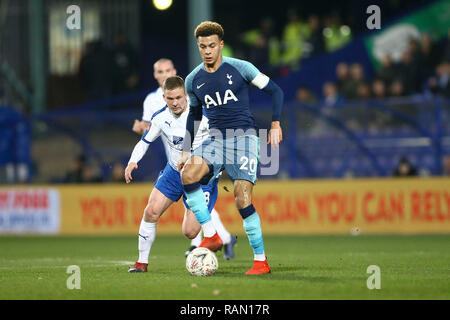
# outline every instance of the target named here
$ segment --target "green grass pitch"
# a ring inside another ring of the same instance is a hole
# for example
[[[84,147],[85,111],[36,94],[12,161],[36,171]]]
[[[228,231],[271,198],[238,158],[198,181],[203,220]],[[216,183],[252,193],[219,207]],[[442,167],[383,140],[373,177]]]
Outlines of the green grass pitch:
[[[245,272],[252,266],[252,252],[245,235],[239,235],[235,259],[226,262],[219,252],[219,270],[212,277],[196,277],[189,275],[185,267],[184,252],[190,243],[181,236],[158,236],[151,251],[148,274],[128,274],[127,270],[137,257],[137,236],[88,237],[0,236],[0,299],[95,299],[208,300],[212,299],[229,300],[341,299],[450,299],[450,235],[391,236],[265,236],[265,247],[272,270],[271,274],[260,276],[246,276]],[[81,290],[69,290],[66,285],[68,277],[67,267],[71,265],[79,265],[81,273]],[[367,268],[370,264],[380,266],[381,289],[368,290],[367,285]]]

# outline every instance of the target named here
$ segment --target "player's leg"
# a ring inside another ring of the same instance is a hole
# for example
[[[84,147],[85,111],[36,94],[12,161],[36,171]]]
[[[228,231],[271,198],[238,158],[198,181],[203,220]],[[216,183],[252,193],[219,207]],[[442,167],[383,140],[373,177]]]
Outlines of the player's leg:
[[[139,257],[134,267],[129,269],[129,272],[147,272],[148,259],[152,245],[156,236],[156,227],[160,217],[174,202],[174,201],[165,196],[162,192],[155,187],[150,194],[149,199],[142,218],[139,230],[138,241]]]
[[[149,198],[148,203],[145,209],[139,232],[139,260],[135,263],[135,268],[131,268],[128,272],[142,272],[142,269],[147,269],[149,253],[155,237],[156,231],[156,225],[160,217],[171,204],[179,200],[183,193],[180,181],[180,174],[168,164],[159,175],[155,183],[155,187],[152,192]],[[137,265],[141,268],[136,268]]]
[[[258,214],[252,204],[252,195],[253,185],[250,181],[242,180],[236,180],[234,183],[234,193],[237,207],[243,219],[243,225],[251,246],[254,253],[254,266],[245,274],[261,274],[270,272],[270,268],[267,261],[264,249],[264,244],[260,219]]]
[[[220,217],[219,213],[217,212],[215,208],[213,208],[211,212],[211,218],[219,236],[222,240],[224,245],[224,259],[228,260],[234,258],[234,247],[237,241],[236,237],[231,235],[223,224]]]
[[[189,253],[200,245],[203,239],[201,230],[201,226],[197,221],[195,216],[191,210],[185,209],[185,212],[182,225],[182,231],[185,236],[189,239],[191,239],[190,247],[188,249],[185,253],[185,256],[189,255]]]
[[[192,156],[185,164],[181,173],[181,180],[182,182],[187,204],[194,214],[197,220],[203,229],[204,238],[199,247],[206,247],[214,251],[221,249],[223,243],[217,233],[211,218],[210,214],[204,193],[200,183],[200,180],[205,176],[210,173],[210,168],[202,157],[198,156]]]
[[[226,229],[223,224],[218,213],[214,208],[218,195],[218,186],[219,178],[213,178],[214,180],[208,184],[202,186],[211,216],[212,221],[216,229],[219,236],[222,240],[224,245],[225,252],[224,253],[224,258],[228,260],[234,257],[234,246],[236,242],[236,238],[230,235],[230,234]]]
[[[254,266],[245,274],[261,274],[270,272],[270,267],[268,266],[264,250],[264,243],[262,233],[260,218],[252,203],[252,196],[253,186],[256,181],[257,175],[257,166],[259,158],[259,138],[255,135],[250,134],[237,136],[227,141],[225,145],[230,146],[226,150],[226,155],[227,159],[225,167],[230,177],[234,182],[234,194],[237,208],[243,219],[243,226],[244,228],[254,253]],[[233,161],[237,158],[237,164]]]
[[[182,231],[185,236],[189,239],[195,239],[200,233],[201,235],[201,226],[199,222],[197,220],[194,214],[191,210],[187,209],[186,208],[182,226]]]

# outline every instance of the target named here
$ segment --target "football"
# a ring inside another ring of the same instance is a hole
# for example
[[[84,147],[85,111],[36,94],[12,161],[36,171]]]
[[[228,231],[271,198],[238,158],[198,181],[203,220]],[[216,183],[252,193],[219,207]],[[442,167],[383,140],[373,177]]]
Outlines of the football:
[[[195,249],[187,256],[186,263],[186,267],[188,271],[191,275],[198,276],[209,276],[214,274],[217,270],[219,266],[217,257],[212,251],[206,248],[200,247]]]

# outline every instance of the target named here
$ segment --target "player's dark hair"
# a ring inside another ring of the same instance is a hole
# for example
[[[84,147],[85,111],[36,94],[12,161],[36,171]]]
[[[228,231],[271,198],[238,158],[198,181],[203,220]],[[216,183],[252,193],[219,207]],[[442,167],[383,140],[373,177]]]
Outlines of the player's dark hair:
[[[169,77],[164,81],[162,89],[165,91],[168,90],[172,90],[178,88],[185,88],[184,79],[179,76],[171,76],[173,77]]]
[[[210,21],[204,21],[197,26],[194,33],[196,38],[201,37],[206,37],[214,35],[217,35],[219,38],[219,40],[222,40],[224,35],[224,31],[222,27],[219,23]]]

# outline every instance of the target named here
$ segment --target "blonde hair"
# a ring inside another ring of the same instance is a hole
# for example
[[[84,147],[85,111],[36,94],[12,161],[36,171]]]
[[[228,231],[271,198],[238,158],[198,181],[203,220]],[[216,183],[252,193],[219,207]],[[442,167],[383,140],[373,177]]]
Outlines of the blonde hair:
[[[219,23],[210,21],[205,21],[201,23],[200,23],[195,30],[194,34],[196,38],[201,37],[205,37],[213,35],[217,35],[219,38],[219,40],[222,40],[224,35],[224,31],[222,27]]]
[[[185,89],[185,84],[183,78],[182,78],[179,76],[171,76],[173,77],[168,77],[164,82],[162,87],[163,91],[169,90],[173,90],[177,88],[181,88]]]

